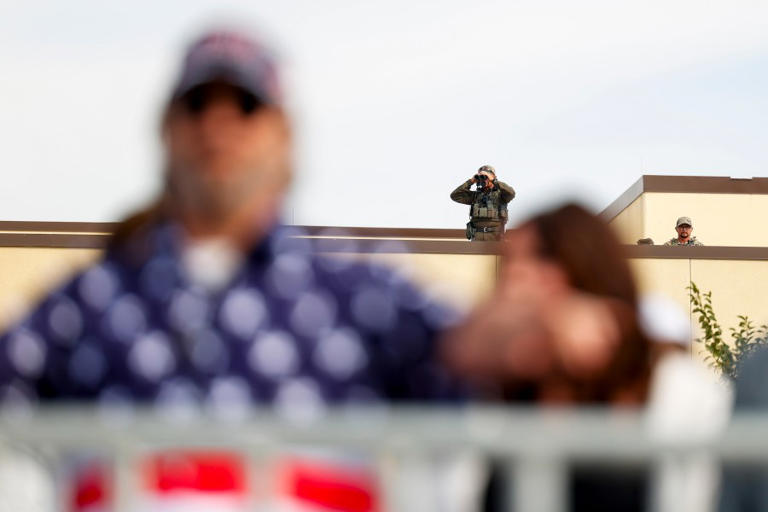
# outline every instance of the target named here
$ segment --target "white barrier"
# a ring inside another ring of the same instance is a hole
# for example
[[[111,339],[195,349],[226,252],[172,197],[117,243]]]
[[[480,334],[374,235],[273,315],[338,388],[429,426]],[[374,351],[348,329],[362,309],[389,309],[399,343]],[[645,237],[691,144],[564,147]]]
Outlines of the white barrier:
[[[684,457],[688,454],[708,452],[728,462],[768,462],[768,415],[739,415],[716,443],[689,442],[671,445],[649,438],[642,413],[630,411],[612,412],[601,410],[555,410],[475,407],[467,408],[404,407],[335,409],[315,418],[298,422],[278,417],[266,410],[256,409],[238,417],[225,419],[179,411],[122,410],[118,413],[82,407],[48,407],[31,412],[0,414],[0,442],[12,446],[26,446],[50,455],[80,449],[93,450],[115,456],[116,511],[132,510],[138,492],[135,462],[142,454],[161,449],[186,448],[232,449],[246,455],[254,466],[298,445],[309,445],[361,451],[399,462],[399,471],[423,457],[458,449],[505,461],[511,481],[507,487],[514,490],[510,501],[511,509],[520,511],[562,512],[567,506],[567,463],[577,461],[592,461],[631,466],[655,461],[662,455]],[[403,495],[401,486],[383,469],[386,510],[401,512],[417,511],[418,499]]]

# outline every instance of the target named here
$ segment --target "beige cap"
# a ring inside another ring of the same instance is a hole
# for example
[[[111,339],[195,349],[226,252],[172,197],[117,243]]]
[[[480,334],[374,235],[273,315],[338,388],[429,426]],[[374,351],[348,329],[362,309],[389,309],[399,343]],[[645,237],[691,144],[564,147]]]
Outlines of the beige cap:
[[[484,172],[482,171],[493,173],[495,176],[496,174],[494,167],[488,165],[484,165],[480,167],[477,172]]]
[[[692,226],[692,222],[690,218],[691,217],[682,216],[684,217],[680,217],[677,219],[675,227],[679,227],[680,225],[684,225],[686,224],[690,226]]]

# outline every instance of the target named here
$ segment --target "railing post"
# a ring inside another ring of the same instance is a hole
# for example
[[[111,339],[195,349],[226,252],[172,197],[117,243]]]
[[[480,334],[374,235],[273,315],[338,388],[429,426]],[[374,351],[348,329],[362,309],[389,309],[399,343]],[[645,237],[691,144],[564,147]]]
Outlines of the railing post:
[[[384,463],[379,465],[383,481],[385,505],[387,512],[421,512],[427,510],[439,510],[435,498],[435,476],[431,458],[428,452],[407,453],[401,449],[386,459]]]
[[[113,479],[114,485],[114,512],[131,512],[136,510],[137,495],[140,490],[138,483],[139,476],[139,467],[137,463],[138,456],[137,447],[132,444],[120,443],[116,448],[113,455],[114,457],[113,465],[114,469]]]
[[[509,511],[522,512],[534,511],[541,512],[565,512],[567,508],[567,469],[564,461],[549,454],[527,454],[507,462],[504,467],[506,487],[506,503]]]
[[[246,510],[252,511],[257,510],[272,510],[277,508],[277,502],[279,498],[276,494],[278,487],[276,477],[276,472],[281,459],[279,453],[274,446],[262,442],[252,444],[245,451],[248,480],[246,503]]]

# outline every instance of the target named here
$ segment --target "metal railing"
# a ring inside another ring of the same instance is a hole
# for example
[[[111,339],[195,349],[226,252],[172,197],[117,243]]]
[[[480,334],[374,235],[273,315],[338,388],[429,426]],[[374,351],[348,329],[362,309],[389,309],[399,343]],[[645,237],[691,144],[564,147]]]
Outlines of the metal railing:
[[[31,447],[52,454],[81,449],[112,455],[115,465],[115,509],[120,512],[134,509],[139,489],[134,463],[144,454],[164,449],[195,448],[233,449],[245,455],[253,468],[300,444],[366,452],[396,462],[397,472],[429,456],[449,451],[469,452],[502,461],[507,470],[510,509],[519,511],[561,512],[567,509],[568,464],[581,461],[632,466],[654,462],[657,458],[708,452],[727,462],[749,463],[768,462],[768,414],[738,415],[717,441],[668,444],[650,437],[643,413],[637,411],[559,410],[516,408],[460,408],[408,407],[335,409],[313,419],[290,420],[259,409],[226,419],[198,415],[139,410],[121,411],[120,415],[84,407],[47,407],[32,412],[0,415],[0,444]],[[405,512],[418,510],[413,487],[387,479],[387,470],[383,469],[385,511]]]

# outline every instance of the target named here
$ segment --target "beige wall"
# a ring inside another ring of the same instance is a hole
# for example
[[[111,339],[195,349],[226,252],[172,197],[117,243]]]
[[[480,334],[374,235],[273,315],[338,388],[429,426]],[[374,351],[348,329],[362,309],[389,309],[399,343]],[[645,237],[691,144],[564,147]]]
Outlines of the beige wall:
[[[619,232],[622,242],[634,244],[638,238],[651,237],[656,244],[662,244],[676,235],[674,228],[675,220],[681,216],[690,216],[694,223],[694,235],[706,245],[719,246],[768,246],[768,230],[754,227],[760,225],[761,219],[768,218],[768,195],[731,194],[669,193],[644,193],[611,221],[611,225]]]
[[[495,284],[499,257],[491,255],[426,254],[377,254],[365,256],[387,265],[403,269],[412,277],[414,282],[435,294],[441,299],[463,309],[471,307],[488,294]]]
[[[610,222],[624,243],[634,244],[638,238],[651,237],[656,244],[662,244],[676,235],[674,228],[675,220],[681,216],[690,216],[694,223],[694,234],[703,244],[711,246],[745,246],[768,247],[768,230],[758,228],[761,219],[768,218],[768,195],[754,194],[651,193],[645,192]],[[723,328],[726,339],[730,339],[729,328],[738,325],[737,315],[746,314],[758,324],[768,323],[768,294],[760,292],[768,287],[768,262],[757,261],[684,259],[632,259],[632,265],[637,275],[642,292],[660,292],[672,299],[690,314],[688,295],[685,289],[691,280],[703,291],[712,291],[714,309]],[[697,319],[691,315],[694,338],[701,336]]]
[[[13,248],[3,247],[0,250],[0,329],[5,327],[39,299],[47,291],[59,284],[84,266],[98,258],[100,251],[92,249]]]
[[[691,313],[686,288],[692,280],[702,292],[711,291],[714,309],[723,330],[725,339],[730,340],[729,328],[738,326],[738,315],[748,315],[757,325],[768,323],[768,294],[762,292],[768,287],[768,261],[661,259],[632,259],[631,263],[638,279],[639,287],[642,293],[659,292],[679,303],[682,310],[688,312],[691,316],[694,338],[702,336],[696,316]],[[694,353],[700,352],[695,344]]]
[[[644,231],[645,233],[644,202],[644,194],[636,199],[613,219],[611,220],[610,224],[619,236],[621,242],[627,244],[635,244],[638,239],[645,238]]]
[[[631,259],[630,263],[637,278],[640,294],[647,294],[655,292],[661,293],[673,300],[685,311],[689,311],[688,302],[688,295],[686,288],[690,282],[690,260],[684,259]]]

